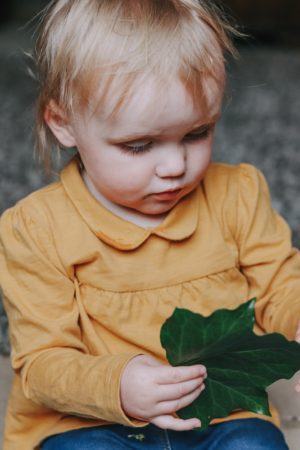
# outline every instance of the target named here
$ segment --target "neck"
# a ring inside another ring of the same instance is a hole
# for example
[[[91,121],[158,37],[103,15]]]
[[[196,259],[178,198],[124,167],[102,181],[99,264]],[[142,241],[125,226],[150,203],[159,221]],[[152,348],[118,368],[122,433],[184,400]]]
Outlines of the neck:
[[[110,200],[97,190],[95,186],[85,170],[83,169],[82,173],[82,177],[85,184],[88,190],[99,203],[108,210],[117,216],[127,221],[139,226],[143,228],[154,228],[161,224],[167,214],[156,215],[152,216],[143,214],[137,211],[117,204],[110,201]]]

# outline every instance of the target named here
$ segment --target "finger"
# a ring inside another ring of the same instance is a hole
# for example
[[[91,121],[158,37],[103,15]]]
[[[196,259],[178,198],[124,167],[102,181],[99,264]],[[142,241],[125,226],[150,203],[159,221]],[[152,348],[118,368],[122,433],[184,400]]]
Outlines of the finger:
[[[295,339],[299,344],[300,342],[300,324],[299,322],[298,328],[296,334],[296,339]]]
[[[168,366],[162,366],[158,368],[157,375],[157,384],[170,384],[179,383],[193,379],[205,376],[207,374],[205,366],[201,365],[196,365],[192,366],[180,366],[176,367]]]
[[[198,428],[202,425],[199,419],[195,418],[185,420],[178,418],[175,417],[171,415],[163,415],[154,418],[150,420],[151,423],[162,429],[168,429],[176,431],[188,431],[193,429]]]
[[[160,402],[180,399],[193,392],[197,389],[201,387],[204,382],[205,377],[199,377],[194,379],[180,383],[165,385],[167,384],[158,386],[156,394],[156,402]]]
[[[161,402],[156,405],[155,411],[155,415],[163,415],[173,413],[187,406],[193,402],[200,394],[205,388],[204,384],[201,385],[201,386],[191,393],[179,399]]]

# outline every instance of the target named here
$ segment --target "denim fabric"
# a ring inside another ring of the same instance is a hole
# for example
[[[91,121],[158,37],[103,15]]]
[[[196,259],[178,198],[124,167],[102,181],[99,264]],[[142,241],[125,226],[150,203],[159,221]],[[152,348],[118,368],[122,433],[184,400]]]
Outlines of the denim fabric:
[[[43,442],[41,450],[112,450],[116,449],[137,450],[182,450],[186,449],[199,450],[289,450],[280,430],[270,423],[259,419],[242,419],[211,426],[205,431],[196,430],[184,432],[178,432],[162,430],[152,425],[138,429],[118,425],[74,430],[50,437]]]

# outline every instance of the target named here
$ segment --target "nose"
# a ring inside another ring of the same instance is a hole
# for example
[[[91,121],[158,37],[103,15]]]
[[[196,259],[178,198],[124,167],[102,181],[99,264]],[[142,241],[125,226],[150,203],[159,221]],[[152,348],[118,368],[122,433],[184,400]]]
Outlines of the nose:
[[[161,178],[172,178],[181,177],[185,173],[186,169],[186,151],[184,145],[168,145],[161,149],[160,156],[159,160],[156,167],[156,175]]]

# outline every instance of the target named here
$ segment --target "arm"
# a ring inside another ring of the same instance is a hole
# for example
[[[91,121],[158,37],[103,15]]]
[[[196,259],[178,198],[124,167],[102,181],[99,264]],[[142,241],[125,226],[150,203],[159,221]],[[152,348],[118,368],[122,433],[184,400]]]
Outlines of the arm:
[[[237,215],[235,237],[238,246],[240,269],[248,281],[249,291],[249,297],[257,297],[256,312],[256,319],[261,328],[267,332],[280,332],[290,339],[294,339],[300,316],[300,252],[292,247],[290,230],[287,224],[272,208],[268,187],[263,175],[251,166],[242,165],[239,174],[239,198],[237,206]]]
[[[296,339],[300,344],[300,254],[298,250],[292,248],[290,230],[286,223],[272,208],[271,201],[267,184],[262,174],[251,166],[244,165],[241,170],[240,177],[237,227],[235,231],[238,244],[241,270],[248,280],[250,293],[249,297],[257,297],[256,310],[256,319],[261,328],[267,332],[278,332],[284,334],[290,339]],[[300,393],[300,380],[295,389]]]
[[[296,335],[296,339],[295,339],[300,345],[300,321],[299,321]],[[295,388],[298,393],[300,393],[300,380],[299,378],[298,384],[296,386],[296,388]]]
[[[22,203],[3,214],[0,223],[0,283],[3,291],[5,307],[9,318],[13,368],[20,374],[24,395],[36,403],[61,412],[132,425],[133,424],[124,413],[121,407],[119,391],[121,375],[126,365],[137,354],[122,354],[118,355],[104,354],[97,356],[91,355],[81,338],[81,331],[79,323],[80,315],[76,298],[76,279],[71,271],[67,272],[60,260],[42,210],[37,211],[31,206]]]

